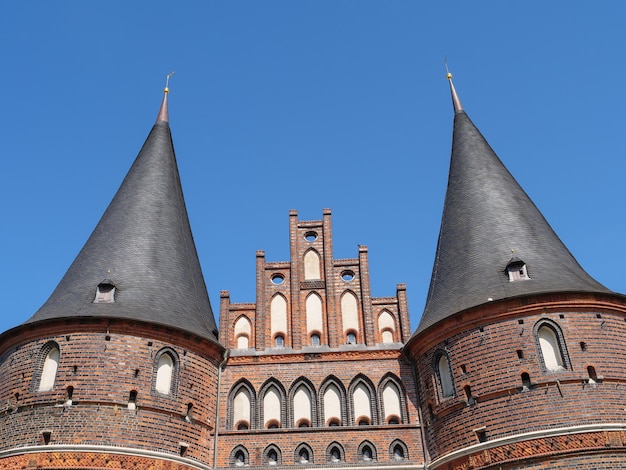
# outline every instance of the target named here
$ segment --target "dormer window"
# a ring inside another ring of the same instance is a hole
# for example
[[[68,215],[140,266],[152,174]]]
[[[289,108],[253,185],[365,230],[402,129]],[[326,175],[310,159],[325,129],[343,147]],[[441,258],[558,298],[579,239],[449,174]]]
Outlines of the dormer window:
[[[110,280],[103,280],[97,287],[94,303],[114,303],[115,286]]]
[[[527,269],[527,265],[521,260],[517,258],[513,258],[506,267],[506,271],[508,275],[510,282],[513,282],[531,279],[528,274]]]

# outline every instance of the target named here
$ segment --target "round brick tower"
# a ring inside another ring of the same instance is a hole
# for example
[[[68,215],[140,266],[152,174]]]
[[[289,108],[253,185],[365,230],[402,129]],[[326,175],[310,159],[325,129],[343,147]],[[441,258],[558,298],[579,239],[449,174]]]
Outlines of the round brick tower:
[[[217,331],[188,221],[168,122],[167,87],[157,120],[134,163],[95,230],[47,302],[27,322],[0,335],[0,468],[132,468],[209,469],[213,462],[213,433],[217,402],[218,370],[224,348],[217,341]]]
[[[426,306],[420,325],[404,350],[415,363],[430,469],[476,469],[561,468],[565,469],[616,468],[626,467],[626,298],[603,287],[582,269],[467,116],[450,79],[455,115],[450,173],[436,257]]]

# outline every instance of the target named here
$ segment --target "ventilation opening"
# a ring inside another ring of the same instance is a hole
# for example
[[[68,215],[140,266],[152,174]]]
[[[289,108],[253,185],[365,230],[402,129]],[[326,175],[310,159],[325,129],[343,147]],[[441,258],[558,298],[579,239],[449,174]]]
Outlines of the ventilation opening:
[[[592,365],[587,367],[588,377],[588,383],[591,385],[595,384],[599,382],[600,378],[597,374],[595,369]]]
[[[464,364],[460,366],[461,372],[463,374],[467,373],[466,365]]]
[[[180,442],[179,445],[179,452],[180,456],[185,456],[189,447],[189,444],[182,442]]]
[[[586,342],[582,341],[581,343],[580,341],[580,347],[582,351],[586,351],[587,349],[587,347]]]
[[[66,406],[71,406],[73,402],[73,398],[74,388],[73,386],[68,386],[66,390],[65,405]]]
[[[526,263],[519,259],[513,258],[506,267],[505,271],[507,274],[510,282],[514,282],[526,280],[530,279],[529,275],[528,275]]]
[[[311,423],[308,419],[304,418],[302,419],[301,419],[297,422],[296,427],[301,428],[306,428],[311,427]]]
[[[477,437],[479,443],[483,443],[487,441],[487,436],[486,429],[487,428],[484,427],[476,429],[474,431]]]
[[[97,286],[96,293],[94,300],[94,303],[113,303],[115,294],[115,285],[109,280],[104,280]]]
[[[523,373],[521,374],[522,386],[522,390],[523,392],[528,391],[531,389],[532,385],[529,374],[527,373]]]
[[[48,430],[45,430],[41,431],[41,434],[44,444],[47,445],[50,443],[52,431]]]
[[[193,405],[192,403],[188,403],[187,406],[187,411],[184,417],[185,421],[189,423],[193,422],[192,421],[192,413]]]
[[[128,409],[131,410],[136,410],[137,391],[133,390],[134,391],[130,391],[129,395],[128,404]]]
[[[341,425],[341,423],[339,419],[335,417],[336,418],[330,418],[327,423],[328,426],[332,427],[336,427]]]
[[[518,350],[516,351],[518,359],[523,359],[524,357],[523,350]]]
[[[370,419],[369,417],[363,416],[357,420],[358,427],[359,426],[366,426],[371,424]]]
[[[475,399],[472,395],[471,388],[469,385],[466,385],[463,390],[466,396],[466,401],[469,406],[471,406],[475,404]]]

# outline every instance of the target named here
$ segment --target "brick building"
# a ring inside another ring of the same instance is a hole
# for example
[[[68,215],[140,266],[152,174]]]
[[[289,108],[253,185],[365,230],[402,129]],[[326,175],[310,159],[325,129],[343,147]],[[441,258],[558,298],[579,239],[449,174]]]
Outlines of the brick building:
[[[405,284],[398,284],[394,297],[371,297],[367,247],[360,246],[354,259],[334,259],[331,212],[325,208],[320,221],[301,221],[296,211],[289,212],[289,261],[267,261],[262,250],[256,254],[256,302],[233,303],[227,290],[220,294],[219,330],[214,319],[188,221],[168,123],[167,89],[154,127],[105,214],[49,299],[27,322],[0,335],[0,469],[208,469],[246,466],[450,469],[622,468],[626,461],[626,355],[626,299],[600,285],[581,268],[466,115],[449,76],[455,114],[449,183],[427,304],[416,332],[410,330]]]

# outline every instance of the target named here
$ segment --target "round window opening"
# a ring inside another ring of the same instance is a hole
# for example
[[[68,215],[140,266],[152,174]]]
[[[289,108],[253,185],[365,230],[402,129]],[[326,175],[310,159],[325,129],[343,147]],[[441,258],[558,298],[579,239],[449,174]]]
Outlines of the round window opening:
[[[285,278],[283,274],[275,274],[271,276],[271,282],[275,285],[280,285],[284,283]]]
[[[315,241],[318,237],[318,234],[314,231],[310,231],[305,233],[304,237],[306,241],[311,242]]]
[[[342,280],[347,281],[345,282],[354,280],[355,274],[353,271],[350,270],[346,270],[342,272],[341,275]]]

